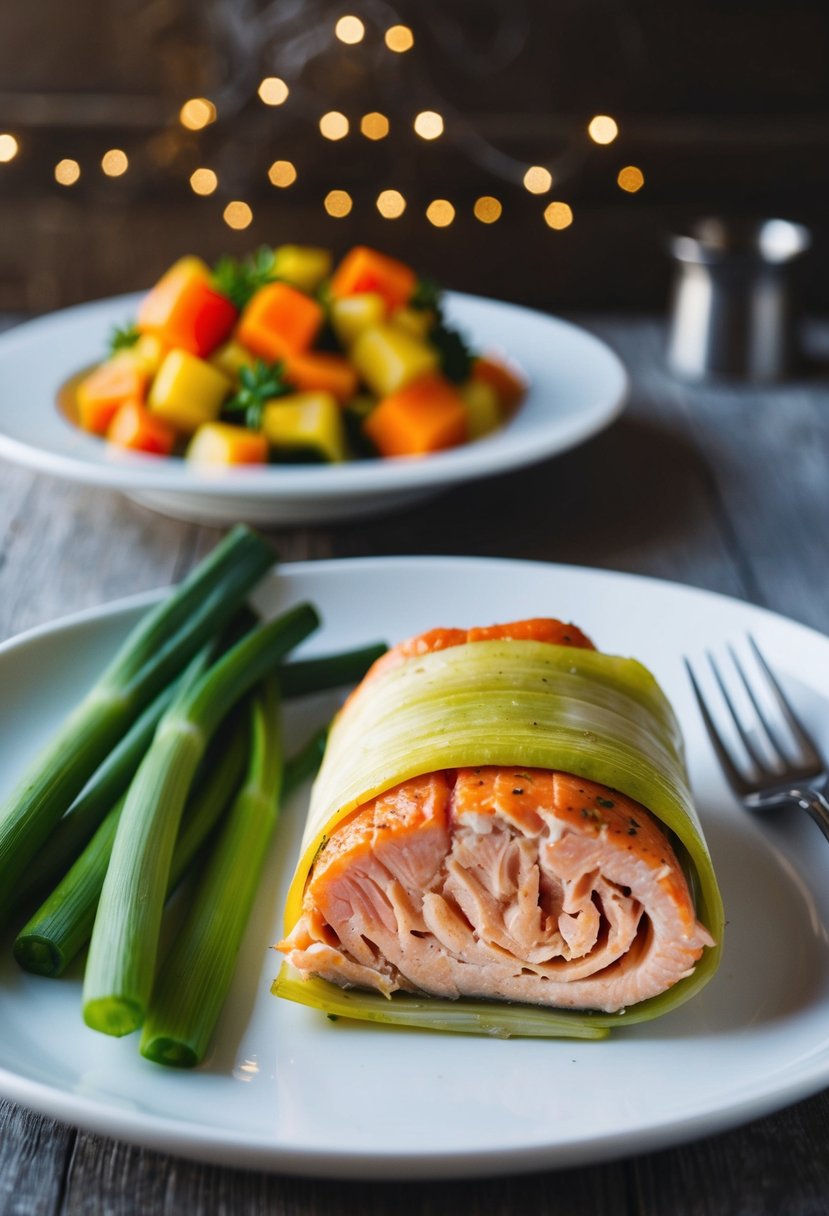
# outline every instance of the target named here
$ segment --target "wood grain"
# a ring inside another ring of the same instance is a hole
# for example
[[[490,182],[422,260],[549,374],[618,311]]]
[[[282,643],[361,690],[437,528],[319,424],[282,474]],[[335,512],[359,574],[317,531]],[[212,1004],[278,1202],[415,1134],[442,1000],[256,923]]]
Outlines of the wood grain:
[[[657,322],[592,316],[586,322],[620,352],[633,375],[631,406],[615,426],[574,452],[525,471],[457,489],[431,504],[377,520],[273,532],[283,560],[391,553],[480,554],[608,567],[676,580],[762,603],[826,631],[829,627],[829,484],[825,470],[829,439],[828,387],[818,374],[781,388],[692,387],[673,380],[663,368],[663,329]],[[829,1188],[829,1097],[822,1095],[746,1127],[668,1151],[592,1168],[466,1183],[362,1184],[283,1178],[185,1162],[68,1129],[6,1104],[0,1104],[0,1213],[135,1216],[139,1213],[295,1216],[445,1216],[467,1214],[563,1216],[812,1216],[826,1211]],[[0,638],[71,611],[176,580],[214,543],[220,531],[170,521],[110,492],[89,490],[5,464],[0,467]],[[829,345],[829,324],[815,327],[815,338]]]

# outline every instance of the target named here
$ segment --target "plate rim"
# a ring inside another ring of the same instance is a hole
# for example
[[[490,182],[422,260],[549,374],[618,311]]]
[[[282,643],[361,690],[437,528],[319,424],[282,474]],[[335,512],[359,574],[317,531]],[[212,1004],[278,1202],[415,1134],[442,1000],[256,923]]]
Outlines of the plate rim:
[[[407,457],[375,462],[351,462],[341,466],[300,468],[232,469],[219,475],[199,474],[179,463],[172,468],[150,457],[127,453],[109,463],[78,453],[49,451],[5,431],[0,412],[0,456],[19,464],[73,481],[129,492],[154,492],[224,499],[276,499],[287,502],[361,495],[379,495],[452,486],[460,482],[514,471],[571,449],[613,423],[624,408],[631,388],[628,372],[618,355],[606,342],[577,323],[524,305],[469,293],[446,292],[449,309],[482,306],[541,321],[568,338],[586,344],[594,358],[601,360],[614,388],[602,395],[602,404],[592,406],[587,417],[576,416],[561,435],[554,425],[541,425],[517,436],[502,429],[491,437],[422,459]],[[24,322],[0,334],[0,377],[6,356],[13,358],[16,346],[29,344],[36,335],[98,313],[107,314],[134,308],[145,292],[132,292],[77,304]],[[96,452],[100,441],[79,431],[73,438],[80,449],[94,442]],[[116,320],[102,321],[102,332]],[[504,452],[504,437],[511,441]],[[56,425],[62,425],[56,408]]]
[[[808,1056],[770,1091],[739,1093],[733,1102],[716,1108],[692,1109],[678,1119],[637,1126],[633,1133],[624,1129],[577,1141],[513,1146],[497,1152],[449,1149],[445,1152],[355,1151],[340,1152],[284,1143],[276,1147],[272,1140],[135,1110],[125,1112],[116,1105],[53,1087],[0,1066],[0,1095],[37,1112],[91,1132],[194,1160],[306,1176],[364,1180],[472,1178],[542,1169],[567,1168],[652,1151],[705,1135],[711,1135],[772,1112],[821,1090],[829,1080],[829,1040],[819,1056]],[[663,578],[611,569],[527,559],[436,554],[383,556],[276,562],[265,578],[286,574],[329,573],[334,576],[347,569],[434,565],[545,569],[553,576],[597,579],[663,588],[693,598],[724,603],[785,626],[807,642],[827,648],[829,638],[814,627],[736,596]],[[0,658],[36,641],[101,619],[128,615],[157,602],[170,588],[163,586],[84,608],[27,629],[0,642]]]

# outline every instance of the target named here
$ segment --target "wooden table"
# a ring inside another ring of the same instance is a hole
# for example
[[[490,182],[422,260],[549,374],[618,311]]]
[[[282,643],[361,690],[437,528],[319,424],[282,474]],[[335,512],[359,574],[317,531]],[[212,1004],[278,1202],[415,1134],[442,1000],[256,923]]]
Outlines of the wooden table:
[[[785,387],[767,390],[690,388],[673,381],[662,369],[662,329],[656,322],[591,316],[580,320],[614,345],[633,373],[630,409],[616,425],[578,451],[536,468],[452,492],[433,505],[374,521],[274,534],[284,559],[399,553],[498,555],[606,567],[663,577],[743,597],[829,632],[829,383],[817,373]],[[90,1136],[0,1102],[0,1214],[241,1213],[342,1216],[479,1213],[585,1216],[805,1216],[829,1211],[829,1095],[823,1094],[741,1129],[667,1151],[589,1168],[469,1183],[357,1184],[284,1178],[195,1164]],[[219,536],[216,530],[172,522],[105,491],[91,491],[5,464],[0,467],[0,639],[65,613],[179,579]],[[816,347],[829,344],[829,327],[816,326],[810,335]]]

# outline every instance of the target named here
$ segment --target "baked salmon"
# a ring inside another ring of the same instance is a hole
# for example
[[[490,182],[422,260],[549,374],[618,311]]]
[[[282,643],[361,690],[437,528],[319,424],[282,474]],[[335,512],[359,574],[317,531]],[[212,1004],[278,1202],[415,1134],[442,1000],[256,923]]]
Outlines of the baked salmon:
[[[438,769],[406,779],[355,808],[322,840],[305,883],[300,916],[278,947],[297,971],[341,985],[371,989],[387,995],[399,990],[445,998],[472,997],[537,1004],[561,1008],[615,1012],[663,993],[690,974],[713,937],[697,917],[689,884],[669,833],[643,805],[618,790],[567,772],[503,764]],[[594,651],[591,641],[575,626],[544,618],[472,630],[438,629],[401,643],[379,659],[343,709],[344,720],[359,700],[372,695],[372,684],[397,667],[441,650],[478,642],[530,641]]]

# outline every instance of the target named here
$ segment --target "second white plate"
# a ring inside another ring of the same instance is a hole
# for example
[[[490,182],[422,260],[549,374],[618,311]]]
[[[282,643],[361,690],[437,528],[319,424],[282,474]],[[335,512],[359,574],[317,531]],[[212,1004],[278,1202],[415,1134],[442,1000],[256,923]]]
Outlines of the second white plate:
[[[829,850],[811,821],[794,813],[761,824],[734,805],[711,753],[681,663],[681,656],[739,637],[750,628],[823,745],[829,750],[829,640],[791,621],[721,596],[625,575],[520,562],[418,558],[311,563],[287,566],[265,581],[258,602],[269,612],[306,597],[318,604],[325,622],[309,653],[409,635],[437,624],[464,625],[546,614],[577,621],[605,651],[635,655],[653,669],[675,705],[686,736],[692,780],[725,901],[728,923],[724,960],[715,980],[694,1000],[656,1022],[623,1030],[604,1042],[489,1040],[328,1021],[310,1010],[279,1001],[268,991],[280,961],[268,946],[278,937],[283,898],[293,867],[307,803],[303,790],[285,811],[243,947],[231,995],[208,1061],[191,1074],[166,1071],[141,1059],[135,1037],[112,1041],[87,1029],[80,1018],[80,971],[58,982],[22,974],[10,958],[10,940],[0,943],[0,1094],[70,1123],[155,1148],[211,1161],[298,1173],[372,1178],[460,1176],[583,1163],[690,1139],[763,1114],[829,1084]],[[79,697],[151,597],[142,597],[39,630],[0,647],[0,789],[4,790]],[[336,701],[319,696],[288,710],[291,746],[330,713]]]
[[[57,390],[69,377],[100,359],[111,329],[134,318],[140,295],[128,295],[60,311],[13,329],[0,338],[0,456],[64,478],[119,490],[166,514],[199,521],[298,524],[366,516],[423,499],[459,483],[529,465],[572,448],[609,424],[622,408],[627,390],[627,375],[615,354],[593,335],[565,321],[507,303],[452,293],[447,298],[449,319],[463,331],[477,350],[504,353],[522,369],[531,384],[526,398],[509,425],[482,440],[427,457],[354,462],[340,465],[264,466],[204,472],[177,460],[121,452],[72,426],[56,407]]]

